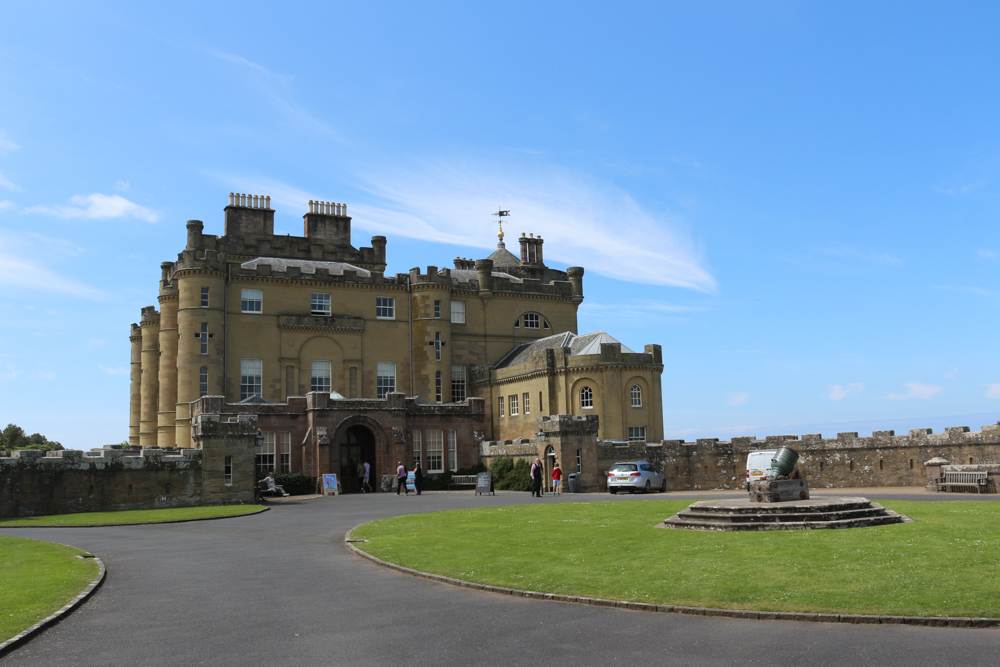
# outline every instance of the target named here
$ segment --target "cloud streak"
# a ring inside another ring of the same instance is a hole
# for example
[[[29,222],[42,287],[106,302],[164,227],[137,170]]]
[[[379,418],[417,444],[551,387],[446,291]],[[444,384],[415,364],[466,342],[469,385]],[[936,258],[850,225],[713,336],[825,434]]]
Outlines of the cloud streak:
[[[926,400],[931,398],[940,392],[943,387],[930,385],[918,382],[909,382],[902,385],[909,390],[904,394],[890,393],[884,398],[890,400],[907,400],[913,398]]]
[[[108,195],[96,193],[88,195],[78,195],[71,197],[69,206],[61,205],[51,206],[39,205],[25,208],[25,212],[35,214],[44,214],[62,218],[111,219],[124,218],[133,218],[144,222],[153,223],[158,222],[159,214],[151,209],[134,203],[118,195]]]
[[[91,300],[106,300],[109,296],[104,291],[63,276],[49,269],[44,262],[33,257],[34,253],[33,249],[18,238],[0,233],[0,287],[33,292],[49,292],[60,293]]]
[[[472,162],[424,162],[409,169],[371,171],[366,175],[364,187],[373,201],[355,206],[355,224],[369,230],[455,245],[480,246],[494,234],[488,213],[500,205],[513,212],[505,232],[517,254],[516,236],[522,231],[532,231],[545,238],[544,255],[548,259],[586,267],[587,271],[624,281],[687,288],[710,293],[716,291],[716,281],[704,266],[702,257],[680,220],[646,211],[628,193],[616,187],[561,168],[530,169],[486,167]]]
[[[849,383],[845,386],[837,385],[828,385],[829,394],[829,398],[836,401],[840,401],[847,397],[858,394],[865,389],[865,385],[862,383]]]
[[[17,192],[21,190],[20,188],[8,179],[0,172],[0,187],[4,188],[8,190]]]

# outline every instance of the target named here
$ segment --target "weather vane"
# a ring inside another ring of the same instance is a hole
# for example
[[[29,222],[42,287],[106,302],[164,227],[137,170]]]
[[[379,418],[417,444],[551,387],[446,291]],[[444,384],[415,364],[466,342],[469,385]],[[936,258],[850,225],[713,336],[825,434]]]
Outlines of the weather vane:
[[[504,237],[504,233],[502,227],[502,218],[505,217],[510,216],[510,210],[504,210],[498,206],[498,211],[490,215],[498,216],[499,230],[498,237],[502,243]]]

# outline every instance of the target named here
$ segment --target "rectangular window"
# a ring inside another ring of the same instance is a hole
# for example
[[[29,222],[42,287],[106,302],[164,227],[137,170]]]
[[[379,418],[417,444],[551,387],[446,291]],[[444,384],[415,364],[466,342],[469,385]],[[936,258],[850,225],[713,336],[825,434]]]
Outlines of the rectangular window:
[[[515,393],[515,395],[510,395],[509,400],[510,416],[516,416],[519,414],[518,397]]]
[[[457,301],[451,301],[451,323],[465,323],[466,319],[466,306],[465,302]]]
[[[628,440],[631,441],[641,442],[645,442],[646,436],[646,431],[645,426],[639,426],[633,427],[629,426],[628,429]]]
[[[577,448],[576,453],[576,469],[577,473],[582,473],[582,450]]]
[[[201,296],[200,307],[206,308],[209,307],[209,287],[201,287]]]
[[[427,473],[438,473],[443,472],[443,431],[439,430],[428,430],[427,435],[426,467]]]
[[[267,473],[275,470],[275,432],[263,432],[264,440],[263,446],[257,449],[256,458],[256,462],[257,478],[267,477]]]
[[[201,366],[199,374],[199,396],[203,396],[207,395],[208,391],[208,370],[206,366]]]
[[[291,452],[291,432],[280,432],[280,453],[281,459],[280,463],[281,471],[286,473],[290,472]]]
[[[232,486],[232,457],[227,455],[224,459],[224,486]]]
[[[442,372],[438,370],[435,375],[435,402],[440,403],[443,401]]]
[[[452,402],[462,402],[466,400],[467,396],[467,391],[465,370],[465,366],[452,366],[451,372],[452,374],[451,380],[452,388]]]
[[[503,396],[498,398],[498,417],[505,417],[505,400]]]
[[[208,329],[208,323],[201,323],[201,329],[199,333],[200,347],[200,352],[203,356],[208,354],[208,342],[209,338]]]
[[[262,359],[241,359],[240,366],[240,400],[244,400],[253,396],[261,397],[262,391]]]
[[[540,319],[538,314],[532,313],[527,313],[524,317],[524,324],[525,328],[532,328],[536,329],[540,328]]]
[[[311,314],[317,316],[329,316],[331,313],[331,298],[330,294],[314,293],[311,296]]]
[[[414,465],[422,464],[422,431],[413,431],[413,455]]]
[[[315,360],[311,362],[311,391],[331,393],[331,361]]]
[[[378,362],[377,367],[377,398],[381,399],[385,398],[386,394],[395,391],[396,383],[396,370],[394,362]]]
[[[241,289],[241,312],[246,313],[262,313],[262,290],[256,289]]]
[[[523,410],[525,415],[530,414],[530,406],[529,399],[530,393],[526,392],[522,394],[523,404]]]
[[[394,297],[376,297],[376,319],[394,319],[395,303]]]
[[[457,470],[457,430],[448,430],[448,452],[449,470],[453,471]]]
[[[441,310],[441,300],[434,300],[433,309],[435,319],[439,319]]]

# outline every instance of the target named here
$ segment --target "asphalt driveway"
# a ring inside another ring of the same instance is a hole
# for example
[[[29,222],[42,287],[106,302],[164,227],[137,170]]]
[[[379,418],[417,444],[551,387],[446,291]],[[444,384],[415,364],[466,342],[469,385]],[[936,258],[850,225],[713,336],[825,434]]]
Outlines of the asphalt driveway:
[[[649,613],[526,599],[474,591],[422,580],[377,567],[349,553],[342,542],[346,531],[361,522],[401,514],[478,506],[620,500],[643,503],[646,498],[589,494],[532,500],[528,493],[501,493],[494,497],[475,497],[471,491],[403,497],[380,493],[275,503],[272,510],[259,515],[216,521],[109,528],[0,529],[0,534],[49,540],[87,549],[105,560],[109,577],[96,595],[64,620],[1,660],[3,667],[57,665],[223,665],[546,665],[658,664],[663,665],[927,665],[1000,663],[1000,630],[756,621]],[[857,494],[875,498],[940,499],[916,490],[887,490]],[[669,494],[648,497],[704,499],[714,494]]]

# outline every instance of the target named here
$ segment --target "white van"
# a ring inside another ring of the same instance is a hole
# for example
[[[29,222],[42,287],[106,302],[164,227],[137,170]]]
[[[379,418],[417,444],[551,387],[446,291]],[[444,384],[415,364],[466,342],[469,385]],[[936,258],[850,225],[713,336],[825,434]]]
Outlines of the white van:
[[[749,490],[750,484],[767,476],[771,468],[771,462],[778,450],[758,450],[749,452],[746,466],[747,470],[746,477],[746,489]]]

